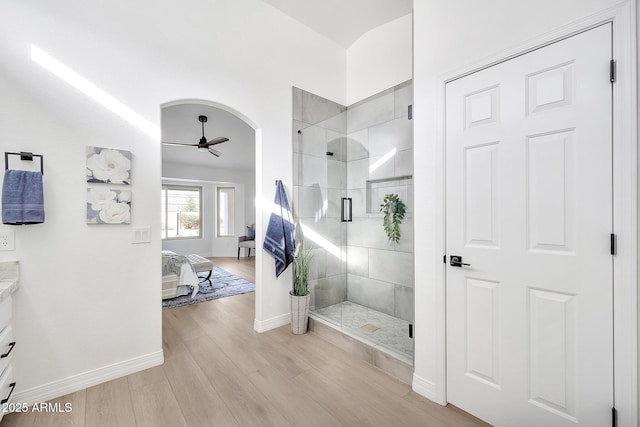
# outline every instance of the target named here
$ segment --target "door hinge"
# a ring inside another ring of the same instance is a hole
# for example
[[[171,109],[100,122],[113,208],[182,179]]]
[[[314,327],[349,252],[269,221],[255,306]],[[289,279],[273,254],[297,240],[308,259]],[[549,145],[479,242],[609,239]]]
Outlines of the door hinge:
[[[611,235],[610,233],[610,254],[612,255],[616,255],[616,235],[612,233]]]
[[[413,105],[411,104],[409,105],[408,106],[408,120],[412,120],[413,116]]]
[[[447,264],[446,263],[446,254],[444,254],[443,257],[443,263]]]
[[[612,407],[612,427],[617,427],[617,409],[614,407]]]
[[[610,82],[613,83],[616,81],[616,64],[615,60],[611,59],[610,62]]]
[[[412,340],[414,333],[414,328],[413,324],[410,323],[409,326],[409,338],[411,338]]]

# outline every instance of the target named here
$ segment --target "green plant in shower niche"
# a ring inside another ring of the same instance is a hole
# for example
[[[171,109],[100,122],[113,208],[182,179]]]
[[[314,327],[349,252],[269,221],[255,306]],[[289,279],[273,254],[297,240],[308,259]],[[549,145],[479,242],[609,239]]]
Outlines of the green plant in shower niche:
[[[398,195],[392,193],[385,196],[382,203],[380,205],[380,212],[384,213],[383,225],[386,235],[391,242],[398,243],[400,239],[400,229],[399,227],[403,220],[406,212],[406,206],[400,199]]]
[[[301,237],[296,243],[293,262],[293,296],[306,296],[308,293],[308,281],[309,265],[311,257],[311,252],[304,247],[304,241]]]

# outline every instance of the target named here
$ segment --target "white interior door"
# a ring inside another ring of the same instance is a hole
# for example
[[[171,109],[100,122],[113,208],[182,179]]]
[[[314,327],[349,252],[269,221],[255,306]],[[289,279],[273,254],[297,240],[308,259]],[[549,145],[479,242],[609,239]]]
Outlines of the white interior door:
[[[606,24],[446,84],[446,199],[447,401],[495,425],[500,426],[610,426],[613,401],[613,263],[609,241],[612,230],[612,97],[609,69],[611,54],[611,24]],[[450,266],[451,255],[459,255],[468,266]]]

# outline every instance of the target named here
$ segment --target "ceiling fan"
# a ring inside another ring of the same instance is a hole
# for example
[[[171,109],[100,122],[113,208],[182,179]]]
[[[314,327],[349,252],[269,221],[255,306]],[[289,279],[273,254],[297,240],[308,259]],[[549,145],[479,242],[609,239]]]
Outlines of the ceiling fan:
[[[167,142],[163,141],[162,144],[180,146],[193,146],[198,148],[199,150],[206,151],[217,157],[221,157],[222,153],[210,147],[224,142],[229,141],[229,138],[223,137],[217,137],[207,141],[204,134],[204,123],[206,123],[208,119],[207,116],[199,115],[198,120],[202,126],[202,136],[198,143],[193,144],[173,142]]]

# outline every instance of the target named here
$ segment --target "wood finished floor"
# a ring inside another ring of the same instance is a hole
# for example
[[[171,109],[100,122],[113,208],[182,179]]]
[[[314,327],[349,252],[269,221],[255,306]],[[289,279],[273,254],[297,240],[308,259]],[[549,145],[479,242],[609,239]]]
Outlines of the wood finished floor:
[[[32,412],[7,414],[2,421],[2,427],[93,427],[112,426],[116,427],[241,426],[434,426],[459,427],[486,426],[486,424],[453,407],[441,407],[414,393],[411,388],[361,360],[354,357],[312,333],[299,336],[292,335],[286,326],[260,334],[253,331],[254,309],[254,292],[180,307],[163,311],[163,333],[164,365],[156,367],[64,396],[51,402],[71,403],[74,411],[67,413]],[[254,259],[213,258],[215,265],[253,282]]]

